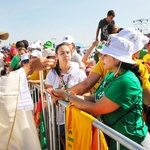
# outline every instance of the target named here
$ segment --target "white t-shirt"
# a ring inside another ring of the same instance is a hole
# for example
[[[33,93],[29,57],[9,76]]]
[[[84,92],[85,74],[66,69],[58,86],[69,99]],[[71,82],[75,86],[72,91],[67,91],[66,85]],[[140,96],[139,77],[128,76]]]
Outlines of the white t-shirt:
[[[82,61],[82,56],[81,58],[80,54],[78,54],[75,50],[72,55],[71,61],[76,62],[78,63],[80,68],[85,68],[85,66],[83,62]]]
[[[21,75],[20,80],[20,90],[18,102],[18,106],[17,109],[20,110],[33,110],[33,100],[32,100],[28,85],[28,84],[25,71],[23,68],[20,68],[19,71]]]
[[[75,67],[71,64],[69,71],[68,69],[68,74],[62,74],[63,81],[66,83],[68,83],[68,88],[69,88],[85,80],[87,76],[86,75],[84,71],[80,69]],[[59,88],[59,86],[62,80],[61,77],[59,77],[54,69],[51,69],[53,70],[49,70],[51,71],[47,74],[45,84],[52,85],[54,89],[55,88]],[[59,109],[59,113],[57,110],[57,124],[60,124],[61,125],[65,123],[64,120],[64,115],[65,109],[64,107],[60,107]]]
[[[70,63],[73,67],[74,65],[74,68],[80,68],[78,63],[76,62],[71,61]]]

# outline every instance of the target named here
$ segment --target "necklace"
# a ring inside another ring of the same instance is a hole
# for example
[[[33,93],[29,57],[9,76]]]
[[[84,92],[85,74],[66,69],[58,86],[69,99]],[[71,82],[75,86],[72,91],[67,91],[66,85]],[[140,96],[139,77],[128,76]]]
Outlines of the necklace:
[[[66,82],[63,78],[65,76],[63,75],[60,76],[59,85],[59,89],[62,89],[67,90],[68,88],[68,84],[71,76],[70,73],[67,77],[67,78]]]

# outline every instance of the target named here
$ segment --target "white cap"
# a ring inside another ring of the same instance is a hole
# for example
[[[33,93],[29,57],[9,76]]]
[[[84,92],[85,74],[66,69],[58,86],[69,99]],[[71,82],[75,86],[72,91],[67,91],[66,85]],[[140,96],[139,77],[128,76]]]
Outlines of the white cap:
[[[40,58],[42,55],[41,51],[37,50],[33,50],[31,54],[31,56],[36,56],[34,57]]]
[[[55,52],[48,48],[48,49],[43,50],[42,55],[44,57],[51,56],[55,56]]]
[[[68,35],[67,35],[64,37],[63,38],[62,42],[65,43],[71,44],[74,43],[74,40],[72,36]]]
[[[25,53],[26,54],[22,54],[21,57],[21,61],[29,60],[29,55]]]
[[[36,42],[38,42],[41,46],[42,44],[42,42],[40,40],[36,40]]]
[[[123,62],[131,64],[135,64],[135,63],[132,59],[133,47],[133,43],[122,37],[115,36],[111,36],[113,37],[109,38],[105,45],[103,47],[101,52],[102,54],[106,54],[111,56]]]
[[[149,42],[149,38],[141,33],[140,31],[137,31],[133,28],[126,28],[122,30],[117,34],[117,36],[122,37],[128,40],[133,43],[134,47],[133,45],[133,54],[137,52],[143,48],[145,47],[143,46]]]
[[[36,49],[41,49],[42,47],[38,41],[34,41],[30,43],[29,48]]]

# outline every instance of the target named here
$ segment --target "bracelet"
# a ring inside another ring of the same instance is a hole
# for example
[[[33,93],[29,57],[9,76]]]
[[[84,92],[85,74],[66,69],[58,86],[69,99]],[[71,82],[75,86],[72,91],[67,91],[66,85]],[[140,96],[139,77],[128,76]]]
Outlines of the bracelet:
[[[72,97],[72,94],[71,93],[67,93],[67,98],[66,96],[65,101],[70,102],[69,99],[71,95]]]

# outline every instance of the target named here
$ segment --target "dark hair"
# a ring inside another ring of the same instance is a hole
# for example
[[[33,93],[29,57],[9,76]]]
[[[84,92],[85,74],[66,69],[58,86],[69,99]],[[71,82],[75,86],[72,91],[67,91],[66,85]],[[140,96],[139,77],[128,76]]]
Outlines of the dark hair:
[[[107,28],[108,34],[113,34],[114,33],[115,25],[113,24],[109,24]],[[118,28],[118,31],[115,33],[118,33],[122,30],[124,29],[122,28]]]
[[[28,48],[29,44],[27,40],[22,40],[22,42],[23,42],[26,49]]]
[[[23,64],[29,63],[29,59],[27,59],[22,61],[21,62],[21,66],[23,66]]]
[[[115,12],[112,10],[110,10],[107,12],[107,16],[111,16],[115,17]]]
[[[122,61],[121,68],[124,70],[129,70],[133,72],[139,80],[142,86],[141,73],[139,70],[139,65],[137,64],[131,64],[123,62]]]
[[[21,47],[25,47],[24,43],[21,41],[17,41],[16,43],[16,47],[17,49]]]
[[[114,30],[115,25],[113,24],[109,24],[107,28],[108,34],[112,34]]]
[[[59,60],[57,60],[57,63],[54,69],[58,75],[59,77],[61,74],[61,70],[59,66]],[[58,54],[58,51],[60,47],[64,45],[69,46],[65,43],[60,43],[62,44],[57,45],[55,49],[55,53]]]

